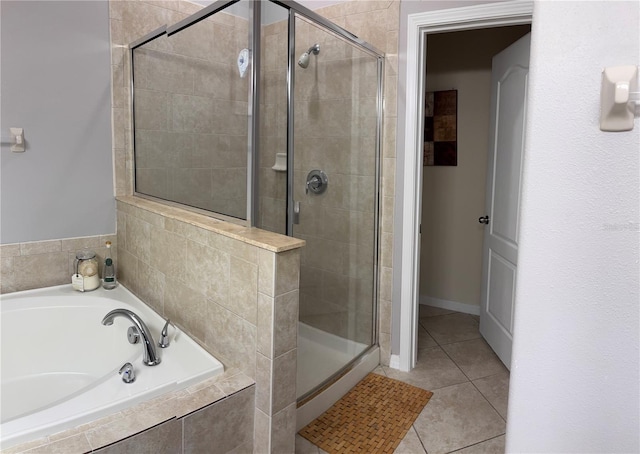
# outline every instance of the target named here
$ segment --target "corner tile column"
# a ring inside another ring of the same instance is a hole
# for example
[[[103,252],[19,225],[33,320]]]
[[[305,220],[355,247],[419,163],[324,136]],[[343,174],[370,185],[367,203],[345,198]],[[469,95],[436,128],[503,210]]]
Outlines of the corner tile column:
[[[256,359],[256,407],[254,441],[254,453],[291,453],[295,452],[296,404],[297,336],[299,293],[299,278],[300,258],[299,249],[278,253],[263,250],[258,251],[258,305]]]

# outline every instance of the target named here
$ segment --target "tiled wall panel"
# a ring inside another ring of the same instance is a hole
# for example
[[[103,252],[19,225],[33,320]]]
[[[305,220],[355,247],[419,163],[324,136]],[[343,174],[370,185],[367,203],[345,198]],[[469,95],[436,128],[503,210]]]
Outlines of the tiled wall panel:
[[[183,432],[184,454],[197,454],[201,453],[222,454],[227,453],[239,448],[241,452],[252,452],[254,425],[254,393],[252,388],[240,392],[212,405],[187,416],[183,420]]]
[[[100,235],[85,237],[0,245],[0,293],[8,293],[71,283],[71,276],[74,272],[74,264],[76,252],[84,248],[88,248],[96,252],[101,272],[106,250],[105,244],[107,240],[112,242],[112,256],[117,264],[117,240],[116,235]]]
[[[280,426],[274,423],[279,418],[289,422],[287,415],[296,404],[297,331],[300,257],[299,248],[304,242],[277,234],[235,225],[132,197],[120,197],[118,203],[118,230],[125,239],[118,249],[121,282],[162,315],[169,318],[228,367],[237,368],[256,381],[255,414],[256,420],[254,445],[257,452],[265,452],[265,447],[293,443],[296,424]],[[270,241],[288,245],[279,253],[221,233],[226,229],[266,244]]]

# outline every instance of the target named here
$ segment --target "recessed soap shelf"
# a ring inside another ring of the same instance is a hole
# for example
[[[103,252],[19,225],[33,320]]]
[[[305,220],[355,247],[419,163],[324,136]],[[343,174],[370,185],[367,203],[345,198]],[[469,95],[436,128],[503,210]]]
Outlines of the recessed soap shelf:
[[[284,172],[287,170],[287,154],[285,153],[277,153],[275,163],[272,167],[273,171]]]

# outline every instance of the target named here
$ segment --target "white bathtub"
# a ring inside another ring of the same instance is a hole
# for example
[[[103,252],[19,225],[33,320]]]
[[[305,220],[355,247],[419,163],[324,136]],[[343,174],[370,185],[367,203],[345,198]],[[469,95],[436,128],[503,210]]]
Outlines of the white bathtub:
[[[155,366],[142,365],[142,344],[129,344],[126,331],[133,323],[122,317],[116,317],[112,326],[101,325],[102,318],[112,309],[123,308],[133,311],[146,323],[157,344],[164,320],[122,286],[110,291],[99,289],[92,292],[81,293],[73,290],[70,284],[0,296],[1,318],[1,400],[0,447],[5,448],[82,424],[150,399],[164,393],[185,388],[196,382],[223,372],[223,365],[186,335],[173,327],[169,329],[171,345],[164,349],[155,347],[161,363]],[[123,382],[118,370],[126,361],[134,365],[136,381],[127,385]]]

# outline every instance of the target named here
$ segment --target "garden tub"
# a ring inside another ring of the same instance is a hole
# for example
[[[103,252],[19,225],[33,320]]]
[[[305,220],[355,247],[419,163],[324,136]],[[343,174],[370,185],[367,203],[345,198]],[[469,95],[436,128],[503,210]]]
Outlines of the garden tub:
[[[84,293],[73,290],[69,284],[49,288],[25,291],[0,296],[1,320],[1,398],[0,447],[5,448],[74,427],[133,406],[167,392],[176,391],[223,372],[223,365],[177,328],[169,326],[170,345],[165,349],[157,345],[165,320],[122,286],[110,291],[102,289]],[[152,334],[161,362],[154,366],[143,365],[143,343],[130,344],[126,332],[133,323],[125,317],[116,317],[111,326],[102,325],[102,319],[113,309],[126,309],[140,316]],[[136,380],[126,384],[118,372],[127,361],[133,365]]]

